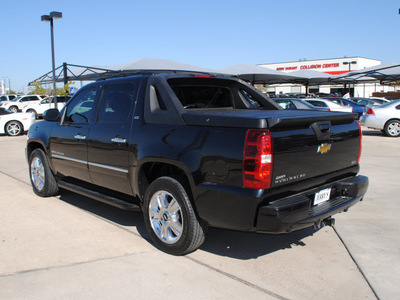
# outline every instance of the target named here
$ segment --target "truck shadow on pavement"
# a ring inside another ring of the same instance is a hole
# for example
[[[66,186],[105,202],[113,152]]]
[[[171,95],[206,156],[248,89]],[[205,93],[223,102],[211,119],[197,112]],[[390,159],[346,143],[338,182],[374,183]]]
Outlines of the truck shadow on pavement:
[[[209,228],[207,234],[205,242],[200,248],[203,251],[217,255],[242,260],[252,259],[272,253],[280,250],[293,248],[295,246],[303,246],[307,245],[301,240],[312,235],[317,231],[311,228],[304,229],[287,234],[262,234],[251,232],[243,232],[213,228]],[[143,217],[141,212],[125,211],[66,190],[62,190],[60,200],[79,208],[87,212],[123,227],[134,234],[138,232],[140,236],[152,244],[152,242],[145,227]]]
[[[385,136],[381,131],[377,130],[362,130],[362,135],[365,136],[383,136],[381,137]]]
[[[315,230],[311,228],[304,229],[287,234],[265,234],[250,232],[243,232],[228,230],[214,228],[210,228],[207,235],[205,242],[200,249],[220,256],[224,256],[241,260],[254,259],[280,250],[293,248],[293,246],[305,246],[306,244],[302,241],[305,237],[312,236],[315,232]]]

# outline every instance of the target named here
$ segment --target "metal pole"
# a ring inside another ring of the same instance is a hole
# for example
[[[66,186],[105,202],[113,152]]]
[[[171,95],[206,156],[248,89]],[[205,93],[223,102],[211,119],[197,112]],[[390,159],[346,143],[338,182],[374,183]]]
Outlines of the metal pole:
[[[54,41],[53,22],[53,18],[50,18],[51,34],[51,39],[52,57],[52,64],[53,82],[53,91],[54,103],[54,107],[57,109],[56,84],[55,65],[55,60],[54,45]]]
[[[68,80],[68,75],[67,64],[65,61],[63,64],[63,71],[64,83],[64,87],[63,87],[65,95],[64,96],[64,102],[68,102],[65,100],[67,99],[67,95],[68,91],[66,90],[65,89],[66,84],[67,86]]]
[[[351,97],[350,88],[351,90],[351,85],[349,82],[348,87],[349,97]],[[349,75],[351,71],[351,62],[349,62]]]

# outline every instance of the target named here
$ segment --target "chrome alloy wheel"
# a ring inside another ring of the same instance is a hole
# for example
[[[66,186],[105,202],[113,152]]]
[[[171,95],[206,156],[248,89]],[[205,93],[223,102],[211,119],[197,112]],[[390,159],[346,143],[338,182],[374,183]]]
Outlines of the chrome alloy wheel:
[[[182,210],[178,202],[173,195],[166,191],[161,190],[154,193],[150,201],[149,208],[149,217],[152,229],[159,239],[163,242],[167,244],[174,244],[181,238],[183,229],[183,225]]]
[[[396,136],[400,135],[400,122],[391,122],[388,127],[388,131],[391,136]]]
[[[34,157],[31,163],[31,179],[34,186],[39,192],[43,189],[45,182],[45,170],[42,162],[38,157]]]

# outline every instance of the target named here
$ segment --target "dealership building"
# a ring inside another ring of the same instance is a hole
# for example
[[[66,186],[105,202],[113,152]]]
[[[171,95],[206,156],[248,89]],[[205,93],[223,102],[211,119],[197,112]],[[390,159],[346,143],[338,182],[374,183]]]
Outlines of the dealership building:
[[[347,72],[361,71],[366,68],[376,66],[381,64],[380,60],[358,57],[345,57],[343,58],[326,59],[316,60],[302,60],[294,62],[275,63],[267,64],[259,64],[259,66],[274,70],[288,73],[303,70],[310,70],[317,71],[332,75],[346,75]],[[316,85],[308,87],[308,93],[314,93],[335,94],[344,95],[350,90],[351,96],[358,97],[371,97],[373,92],[390,92],[395,91],[399,87],[395,86],[381,85],[378,81],[365,79],[357,83],[346,84]],[[281,84],[279,85],[271,85],[267,87],[269,93],[282,94],[307,94],[306,88],[304,85],[294,84]]]

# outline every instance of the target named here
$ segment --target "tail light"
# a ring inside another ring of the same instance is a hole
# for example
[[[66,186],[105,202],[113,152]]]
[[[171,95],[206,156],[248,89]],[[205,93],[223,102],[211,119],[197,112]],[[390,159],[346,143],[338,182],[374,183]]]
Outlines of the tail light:
[[[368,108],[367,112],[365,113],[368,115],[374,115],[375,114],[373,110],[371,109],[373,108]]]
[[[272,136],[269,130],[265,129],[249,129],[247,132],[244,150],[243,163],[243,186],[246,188],[263,189],[267,189],[271,187],[273,154],[272,151]]]
[[[359,122],[356,121],[359,128],[359,149],[357,161],[357,164],[359,164],[361,156],[362,148],[362,130],[360,125]]]

